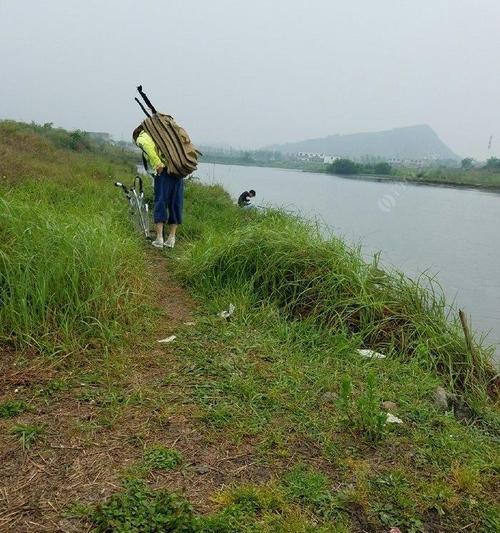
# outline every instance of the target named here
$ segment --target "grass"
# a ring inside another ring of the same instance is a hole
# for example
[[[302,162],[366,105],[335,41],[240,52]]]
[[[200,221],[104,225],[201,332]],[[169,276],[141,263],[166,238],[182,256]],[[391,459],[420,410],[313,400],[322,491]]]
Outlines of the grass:
[[[151,490],[140,480],[124,481],[124,489],[96,508],[73,509],[73,513],[90,515],[97,531],[133,532],[137,531],[146,532],[164,531],[194,533],[314,533],[345,533],[349,531],[340,519],[330,525],[322,526],[310,515],[301,511],[293,504],[297,500],[303,502],[292,493],[276,484],[265,487],[247,486],[228,489],[219,495],[219,500],[225,506],[218,512],[204,516],[197,514],[182,496],[163,490]],[[324,488],[320,496],[315,494],[305,499],[316,505],[322,496],[329,493]],[[311,483],[310,478],[306,483]]]
[[[15,417],[20,414],[27,410],[28,410],[28,406],[26,402],[22,400],[8,400],[0,403],[0,418],[10,418]]]
[[[490,532],[498,529],[498,413],[487,349],[477,346],[473,357],[441,295],[396,273],[382,272],[376,258],[369,264],[339,240],[323,241],[311,226],[277,212],[258,214],[237,209],[222,189],[187,182],[185,223],[180,229],[179,246],[166,257],[149,255],[129,227],[126,211],[104,173],[82,180],[77,168],[90,170],[96,161],[119,172],[120,165],[91,150],[64,149],[49,136],[26,132],[33,152],[20,166],[31,169],[18,179],[13,171],[0,193],[8,209],[2,210],[4,294],[10,295],[0,313],[6,383],[0,405],[2,475],[35,511],[22,507],[22,516],[8,508],[0,517],[19,530],[30,518],[53,529],[69,500],[74,502],[62,529],[130,532],[163,530],[214,533],[281,533],[387,531],[393,526],[409,532],[467,530]],[[161,309],[151,310],[153,285],[160,293],[157,303],[175,313],[179,288],[171,277],[183,281],[199,304],[190,326]],[[470,417],[464,420],[436,408],[432,395],[438,384],[454,391],[469,403]],[[81,354],[75,364],[60,365],[45,354]],[[403,424],[387,424],[383,402],[389,401]],[[364,359],[356,352],[360,347],[385,352],[386,359]],[[237,309],[228,321],[217,315],[232,302]],[[32,462],[41,463],[48,466],[34,481]],[[175,332],[175,342],[160,346],[155,340]],[[38,175],[41,163],[54,171]],[[28,245],[14,237],[26,231]],[[40,492],[53,505],[43,507]],[[152,260],[158,280],[152,285]],[[169,269],[169,276],[161,277],[161,268]],[[15,161],[13,147],[7,160]]]
[[[256,306],[269,301],[282,309],[290,319],[312,319],[317,325],[348,336],[361,348],[370,348],[406,360],[417,358],[428,370],[440,373],[450,388],[473,390],[479,395],[494,376],[490,349],[478,347],[473,354],[468,349],[456,316],[451,316],[442,295],[430,279],[410,280],[398,272],[388,273],[380,270],[377,255],[369,265],[365,262],[358,250],[350,248],[338,239],[324,240],[313,227],[295,218],[273,211],[263,215],[248,215],[242,223],[236,223],[238,213],[226,204],[225,214],[216,213],[212,222],[210,210],[201,218],[210,229],[206,238],[191,248],[180,258],[182,279],[204,294],[224,289],[245,293]],[[187,231],[195,234],[199,232],[196,222]],[[193,185],[191,195],[205,194]],[[210,199],[214,194],[213,189],[207,193]],[[195,211],[199,202],[193,200]],[[221,205],[221,198],[214,205]]]
[[[98,532],[107,532],[112,531],[118,533],[141,532],[153,532],[166,531],[190,533],[194,531],[194,523],[191,506],[183,498],[165,491],[152,491],[143,482],[136,480],[125,482],[125,490],[113,496],[105,503],[92,512],[91,516]]]
[[[139,317],[145,314],[144,295],[147,291],[148,277],[144,273],[144,257],[138,240],[128,224],[126,210],[112,185],[112,175],[105,181],[96,173],[93,160],[79,153],[68,153],[51,146],[48,140],[34,136],[11,124],[0,123],[1,148],[5,155],[0,172],[15,172],[18,158],[24,173],[39,179],[23,179],[17,175],[18,184],[14,187],[5,184],[0,190],[0,342],[51,353],[84,348],[99,349],[141,324]],[[39,154],[50,166],[39,176]],[[123,168],[106,162],[106,172],[119,173]],[[21,145],[26,152],[21,154],[13,151],[11,144]],[[84,180],[79,175],[83,170],[88,174]],[[58,160],[66,157],[64,167]]]
[[[440,380],[417,360],[403,361],[397,358],[371,361],[361,360],[355,352],[356,342],[343,335],[320,329],[311,321],[292,320],[270,303],[255,307],[233,292],[218,291],[207,305],[212,319],[197,322],[197,329],[181,336],[176,351],[185,364],[178,374],[178,384],[190,391],[192,400],[201,408],[199,419],[209,438],[217,442],[221,433],[237,445],[252,441],[256,448],[255,461],[279,475],[291,464],[299,463],[291,477],[285,476],[285,486],[297,496],[291,501],[307,511],[321,527],[326,527],[337,514],[347,523],[358,513],[361,521],[378,530],[390,519],[393,524],[407,524],[420,532],[435,513],[439,514],[441,531],[450,531],[467,519],[481,522],[482,511],[476,506],[470,507],[469,500],[481,501],[487,514],[494,504],[489,495],[495,485],[496,448],[493,427],[490,431],[459,423],[451,413],[441,414],[432,404],[432,392]],[[397,402],[397,416],[403,420],[403,425],[381,425],[380,403],[383,399]],[[235,317],[227,323],[215,317],[215,312],[230,301],[238,305]],[[458,471],[465,473],[463,479],[477,480],[473,472],[484,472],[480,485],[458,481]],[[317,504],[300,500],[300,494],[316,494]]]
[[[107,179],[114,175],[129,176],[134,170],[137,156],[133,153],[112,145],[93,142],[82,132],[71,132],[58,128],[54,128],[49,124],[42,126],[12,121],[0,121],[0,179],[8,183],[16,183],[27,180],[56,180],[61,183],[71,184],[77,182],[86,181],[90,178]]]
[[[144,457],[144,464],[150,469],[171,470],[181,464],[182,460],[182,455],[178,450],[166,448],[161,445],[154,445],[145,450]]]
[[[487,388],[494,375],[488,347],[477,346],[473,360],[457,323],[439,292],[430,290],[423,280],[415,284],[400,274],[381,272],[377,260],[367,265],[357,252],[336,239],[324,241],[305,223],[273,211],[266,214],[244,213],[233,207],[224,193],[215,187],[206,188],[193,183],[186,194],[193,217],[183,230],[191,241],[177,261],[178,274],[206,303],[208,315],[214,315],[234,302],[236,314],[228,323],[215,318],[201,324],[178,344],[179,356],[197,370],[183,383],[201,409],[200,420],[215,440],[221,431],[236,443],[257,440],[259,462],[283,470],[283,461],[299,461],[298,477],[305,486],[303,493],[314,495],[317,483],[319,511],[313,512],[314,504],[301,502],[314,516],[318,527],[328,527],[332,516],[351,517],[359,512],[359,520],[376,529],[398,525],[408,531],[424,531],[434,519],[444,531],[452,531],[469,518],[486,531],[494,523],[495,505],[488,495],[495,485],[495,438],[498,416],[495,392],[488,397]],[[451,413],[442,414],[433,406],[432,393],[439,383],[465,397],[476,413],[467,426],[456,420]],[[402,425],[385,423],[386,415],[380,407],[383,400],[395,401]],[[368,347],[388,354],[385,360],[362,360],[355,350]],[[316,460],[326,473],[310,471],[311,454],[303,449],[316,450]],[[340,488],[334,493],[329,488],[333,478]],[[399,466],[390,459],[398,448]],[[483,510],[470,502],[482,500]],[[485,474],[478,486],[479,471]]]
[[[397,174],[414,182],[423,183],[438,184],[470,187],[496,190],[500,189],[500,171],[496,170],[478,169],[472,169],[468,170],[448,168],[435,168],[437,169],[418,170],[400,169]]]
[[[44,428],[38,425],[34,424],[18,424],[11,427],[10,433],[18,438],[24,450],[30,448],[32,444],[38,440],[43,433]]]

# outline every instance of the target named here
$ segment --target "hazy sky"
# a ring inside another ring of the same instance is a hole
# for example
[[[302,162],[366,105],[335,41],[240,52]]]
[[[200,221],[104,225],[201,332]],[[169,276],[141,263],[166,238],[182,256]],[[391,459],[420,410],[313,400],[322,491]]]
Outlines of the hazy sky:
[[[136,84],[142,83],[156,107],[175,116],[197,143],[219,142],[247,148],[338,133],[372,131],[427,122],[453,150],[460,154],[481,157],[500,154],[500,0],[189,0],[0,0],[0,118],[54,123],[63,127],[112,132],[117,138],[130,139],[130,132],[143,117],[133,99]],[[492,151],[487,151],[489,134],[494,134]]]

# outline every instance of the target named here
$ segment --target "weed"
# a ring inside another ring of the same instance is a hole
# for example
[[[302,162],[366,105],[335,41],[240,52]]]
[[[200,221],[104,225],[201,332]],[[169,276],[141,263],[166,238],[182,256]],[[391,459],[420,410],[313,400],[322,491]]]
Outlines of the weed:
[[[377,510],[377,516],[380,523],[383,527],[388,529],[395,526],[395,523],[406,532],[411,533],[424,533],[425,529],[421,520],[414,517],[406,517],[401,515],[400,511],[391,504],[389,503],[380,506]]]
[[[155,445],[146,449],[144,453],[144,462],[147,467],[151,469],[167,470],[171,470],[181,464],[183,458],[181,453],[174,449],[166,448],[161,445]]]
[[[377,395],[376,390],[376,378],[374,373],[370,372],[367,376],[366,391],[360,397],[357,402],[357,415],[354,422],[362,432],[366,435],[369,440],[374,441],[380,440],[383,436],[385,432],[386,414],[379,408],[380,400]]]
[[[191,506],[185,499],[175,494],[162,490],[154,491],[148,488],[143,481],[130,479],[124,482],[124,491],[115,494],[91,513],[90,517],[96,526],[96,531],[101,532],[111,531],[119,533],[141,532],[145,533],[162,531],[193,533],[196,526]]]
[[[384,473],[376,477],[372,481],[372,488],[376,500],[372,508],[381,524],[386,527],[397,525],[410,532],[415,533],[423,531],[424,527],[421,520],[417,515],[417,507],[415,503],[415,497],[412,491],[409,483],[403,471],[395,470]]]
[[[61,378],[57,378],[47,382],[41,387],[37,389],[35,394],[42,397],[49,398],[55,395],[59,392],[69,389],[71,387],[71,383],[68,382],[68,380]]]
[[[28,410],[28,406],[26,402],[22,400],[8,400],[0,403],[0,418],[11,418],[16,416],[22,413],[27,410]]]
[[[291,500],[310,507],[317,515],[327,518],[331,516],[333,512],[333,497],[328,487],[329,483],[327,477],[305,465],[299,464],[283,477],[284,491],[286,496]]]
[[[18,437],[23,449],[29,449],[34,442],[39,439],[43,432],[43,427],[38,425],[32,424],[19,424],[14,426],[10,429],[10,433]]]
[[[451,473],[454,481],[458,488],[463,491],[470,494],[474,494],[479,492],[481,488],[481,478],[479,469],[474,465],[462,465],[456,462],[452,467]]]
[[[375,442],[381,439],[385,433],[386,415],[380,408],[380,400],[377,393],[376,375],[372,372],[368,372],[366,379],[366,389],[358,398],[354,403],[352,396],[353,387],[351,379],[345,375],[341,382],[340,393],[337,405],[341,412],[341,417],[345,425],[363,433],[367,440]]]
[[[353,387],[351,379],[347,376],[343,376],[341,381],[339,398],[338,399],[338,406],[341,413],[344,418],[349,417],[349,413],[351,409],[352,402],[351,397]]]

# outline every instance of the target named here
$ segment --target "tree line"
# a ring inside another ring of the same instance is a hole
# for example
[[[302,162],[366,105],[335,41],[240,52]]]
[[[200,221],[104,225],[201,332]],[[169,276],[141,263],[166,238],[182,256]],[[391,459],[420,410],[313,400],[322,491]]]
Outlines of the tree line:
[[[362,174],[385,175],[390,175],[394,172],[392,167],[388,162],[365,163],[359,163],[347,158],[338,158],[327,166],[327,173],[346,175]]]

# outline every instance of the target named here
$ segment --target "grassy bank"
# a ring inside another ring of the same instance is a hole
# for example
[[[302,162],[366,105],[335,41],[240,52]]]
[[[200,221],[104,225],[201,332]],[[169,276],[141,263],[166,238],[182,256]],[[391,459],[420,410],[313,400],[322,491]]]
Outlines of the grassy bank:
[[[141,308],[147,277],[143,274],[144,260],[140,247],[127,222],[126,209],[113,186],[113,177],[131,173],[128,156],[122,158],[110,147],[105,150],[91,144],[79,146],[71,144],[74,140],[69,132],[9,122],[0,123],[0,174],[3,178],[0,194],[0,341],[19,348],[27,347],[48,352],[106,345],[125,331],[133,329],[137,314]]]
[[[256,303],[270,302],[292,319],[305,319],[331,331],[352,337],[360,348],[371,348],[407,360],[417,357],[427,369],[441,374],[451,388],[481,391],[493,376],[489,363],[491,351],[479,347],[471,353],[467,347],[456,316],[451,316],[440,290],[425,277],[415,282],[396,272],[388,273],[379,268],[377,256],[370,265],[364,261],[358,250],[350,248],[338,239],[324,240],[315,227],[290,216],[273,211],[263,214],[245,214],[245,220],[235,227],[235,211],[228,206],[222,208],[217,201],[217,218],[207,235],[182,258],[184,278],[199,290],[240,290]],[[206,212],[194,217],[194,225],[210,220]],[[197,233],[188,224],[187,231]],[[225,210],[226,219],[220,219]]]
[[[456,186],[462,187],[477,188],[488,190],[500,190],[500,171],[477,169],[466,170],[458,169],[447,169],[434,169],[415,171],[410,171],[406,169],[402,169],[398,171],[397,176],[402,179],[417,183]]]
[[[454,531],[473,526],[476,531],[490,531],[499,526],[495,495],[498,488],[496,431],[498,420],[495,401],[485,393],[494,375],[488,361],[488,351],[478,347],[472,361],[458,325],[447,320],[443,299],[399,275],[382,273],[376,262],[367,266],[356,251],[335,240],[325,242],[305,223],[278,213],[259,214],[239,211],[221,189],[191,184],[187,191],[188,219],[182,235],[189,242],[177,253],[176,274],[190,286],[202,303],[194,328],[180,329],[175,349],[178,365],[166,378],[175,388],[168,398],[180,398],[210,447],[233,447],[233,454],[246,459],[237,470],[246,472],[245,478],[214,494],[215,510],[203,516],[191,510],[183,498],[162,512],[156,507],[169,493],[149,492],[142,484],[137,498],[126,480],[123,493],[90,513],[103,529],[118,515],[124,525],[138,504],[147,520],[180,520],[177,530],[213,532],[288,531],[386,531],[395,526],[406,532]],[[437,386],[455,390],[469,402],[445,412],[437,408],[432,397]],[[357,352],[358,348],[374,348],[384,352],[388,358],[365,360]],[[231,303],[236,304],[236,313],[228,322],[216,316]],[[403,424],[386,424],[387,409],[401,419]]]
[[[358,253],[339,240],[323,241],[312,226],[278,212],[256,213],[237,209],[223,189],[187,182],[185,224],[181,227],[177,248],[164,254],[147,248],[130,230],[127,214],[106,170],[126,176],[127,164],[88,149],[84,152],[59,147],[39,133],[30,139],[40,151],[8,148],[11,162],[23,155],[22,174],[7,166],[9,184],[2,185],[1,340],[6,349],[0,361],[3,384],[0,394],[0,526],[15,531],[166,531],[200,533],[333,533],[389,531],[394,526],[405,532],[497,531],[498,527],[498,405],[488,349],[477,345],[471,355],[453,313],[449,317],[441,296],[395,273],[382,272],[376,260],[367,265]],[[360,348],[382,351],[384,359],[361,357]],[[435,391],[441,385],[451,396],[436,403]],[[235,313],[227,320],[217,315],[234,303]],[[402,421],[387,424],[387,411]],[[172,342],[156,342],[175,334]]]

